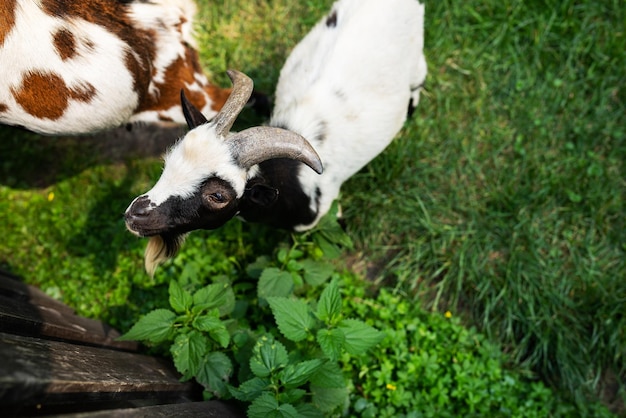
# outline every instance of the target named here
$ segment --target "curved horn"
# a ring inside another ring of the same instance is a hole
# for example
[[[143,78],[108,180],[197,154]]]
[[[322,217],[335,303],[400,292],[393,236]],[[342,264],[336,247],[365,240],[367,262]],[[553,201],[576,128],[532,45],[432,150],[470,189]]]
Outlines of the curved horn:
[[[320,175],[323,171],[323,166],[320,157],[308,141],[300,135],[294,132],[279,128],[262,126],[247,129],[229,136],[227,140],[234,158],[241,167],[247,169],[254,165],[270,159],[279,158],[288,158],[303,162]]]
[[[233,84],[233,90],[220,111],[213,120],[217,134],[221,136],[226,136],[230,130],[237,117],[251,96],[253,89],[253,82],[247,75],[235,70],[227,70],[227,73]]]

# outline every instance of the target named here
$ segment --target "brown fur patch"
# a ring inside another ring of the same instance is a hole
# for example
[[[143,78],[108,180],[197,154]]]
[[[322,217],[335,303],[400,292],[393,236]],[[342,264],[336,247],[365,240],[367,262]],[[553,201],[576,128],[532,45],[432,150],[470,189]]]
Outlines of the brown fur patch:
[[[8,108],[8,106],[6,104],[0,103],[0,113],[3,112],[5,112]]]
[[[133,90],[138,93],[139,97],[144,97],[147,93],[151,77],[151,75],[145,70],[142,62],[136,55],[131,53],[130,51],[126,51],[125,56],[125,64],[127,69],[129,69],[130,73],[134,75],[133,82]]]
[[[156,57],[154,31],[139,29],[129,16],[129,5],[122,1],[100,0],[76,1],[52,0],[41,0],[42,8],[48,15],[64,18],[75,17],[102,26],[125,42],[138,55],[134,57],[127,57],[126,62],[128,68],[135,78],[135,89],[141,97],[146,95],[152,75],[151,64]]]
[[[12,89],[12,93],[17,103],[28,113],[35,117],[55,120],[62,117],[71,99],[87,102],[91,100],[96,93],[95,88],[89,84],[76,88],[69,88],[58,74],[38,72],[33,72],[25,76],[19,89]]]
[[[138,112],[145,111],[156,111],[169,109],[180,104],[180,90],[184,89],[186,95],[191,102],[195,106],[201,109],[206,105],[206,100],[204,95],[200,92],[188,90],[185,85],[197,84],[195,78],[195,74],[201,71],[199,64],[199,59],[197,51],[187,46],[185,58],[180,57],[173,62],[166,70],[164,76],[164,82],[155,84],[159,91],[156,95],[147,96],[138,108]]]
[[[93,41],[89,39],[85,39],[84,38],[83,43],[88,50],[92,51],[95,49],[95,45]]]
[[[221,110],[225,102],[230,95],[233,88],[222,88],[212,84],[202,86],[211,100],[211,109],[218,112]],[[200,63],[198,52],[189,46],[187,46],[187,63],[191,65],[192,70],[194,74],[202,74],[204,73]],[[206,105],[206,102],[202,96],[202,103],[197,103],[193,101],[193,98],[190,99],[193,105],[201,109]],[[187,90],[185,90],[185,91],[187,95]],[[193,93],[189,94],[193,96]]]
[[[4,41],[6,37],[11,31],[15,23],[15,12],[17,0],[2,0],[0,3],[0,22],[4,22],[0,26],[0,46],[3,45]]]
[[[73,34],[69,30],[65,29],[59,29],[53,36],[53,43],[56,50],[63,61],[73,58],[76,54],[76,49],[77,45],[76,40]]]
[[[162,112],[158,114],[158,119],[163,122],[174,122],[174,120],[169,116],[166,113]]]

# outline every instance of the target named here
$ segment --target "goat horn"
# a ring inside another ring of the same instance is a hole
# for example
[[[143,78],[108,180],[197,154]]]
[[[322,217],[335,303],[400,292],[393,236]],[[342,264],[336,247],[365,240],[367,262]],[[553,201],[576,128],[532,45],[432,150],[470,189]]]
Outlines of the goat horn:
[[[323,171],[323,166],[320,158],[316,151],[306,139],[297,133],[284,129],[273,127],[262,126],[246,129],[227,138],[233,156],[241,167],[247,169],[258,163],[275,158],[288,158],[303,162],[320,175]]]
[[[183,114],[190,130],[196,127],[209,122],[206,118],[187,98],[185,94],[184,89],[181,89],[180,95]]]
[[[251,96],[253,89],[253,82],[247,75],[235,70],[227,70],[227,73],[233,84],[233,90],[220,111],[213,120],[217,134],[221,136],[226,136],[234,123],[237,117]]]

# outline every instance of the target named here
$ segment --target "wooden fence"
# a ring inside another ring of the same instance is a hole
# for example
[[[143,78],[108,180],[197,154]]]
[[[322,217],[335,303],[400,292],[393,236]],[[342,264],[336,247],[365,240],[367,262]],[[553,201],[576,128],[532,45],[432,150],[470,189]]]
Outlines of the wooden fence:
[[[116,340],[120,333],[101,322],[77,316],[72,309],[31,286],[27,286],[16,277],[0,270],[0,415],[7,416],[126,417],[242,417],[243,413],[233,405],[217,401],[201,402],[201,389],[190,382],[180,382],[180,376],[168,361],[138,353],[138,343]]]

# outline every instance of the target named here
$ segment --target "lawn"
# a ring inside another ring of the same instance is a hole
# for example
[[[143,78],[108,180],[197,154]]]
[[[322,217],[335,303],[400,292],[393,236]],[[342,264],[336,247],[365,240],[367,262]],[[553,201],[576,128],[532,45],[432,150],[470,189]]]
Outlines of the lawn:
[[[426,53],[430,72],[420,105],[391,147],[344,185],[341,200],[346,230],[356,245],[342,254],[351,270],[425,309],[460,317],[467,326],[476,326],[489,340],[500,345],[510,368],[537,376],[582,407],[588,398],[601,399],[617,408],[624,399],[626,340],[626,91],[626,11],[618,1],[464,1],[426,2]],[[124,330],[167,298],[167,282],[179,275],[221,275],[244,270],[260,254],[271,253],[276,243],[291,239],[288,234],[235,221],[218,231],[193,233],[180,256],[159,270],[153,280],[144,274],[142,264],[144,242],[126,233],[121,215],[132,198],[148,189],[159,176],[162,162],[153,156],[122,158],[98,155],[92,143],[65,138],[48,138],[0,126],[0,265],[89,316],[101,318]],[[202,61],[213,81],[228,86],[225,70],[234,67],[251,75],[260,91],[272,92],[287,53],[333,2],[321,0],[275,2],[223,1],[202,6],[197,28]],[[239,126],[259,123],[255,115],[244,115]]]

